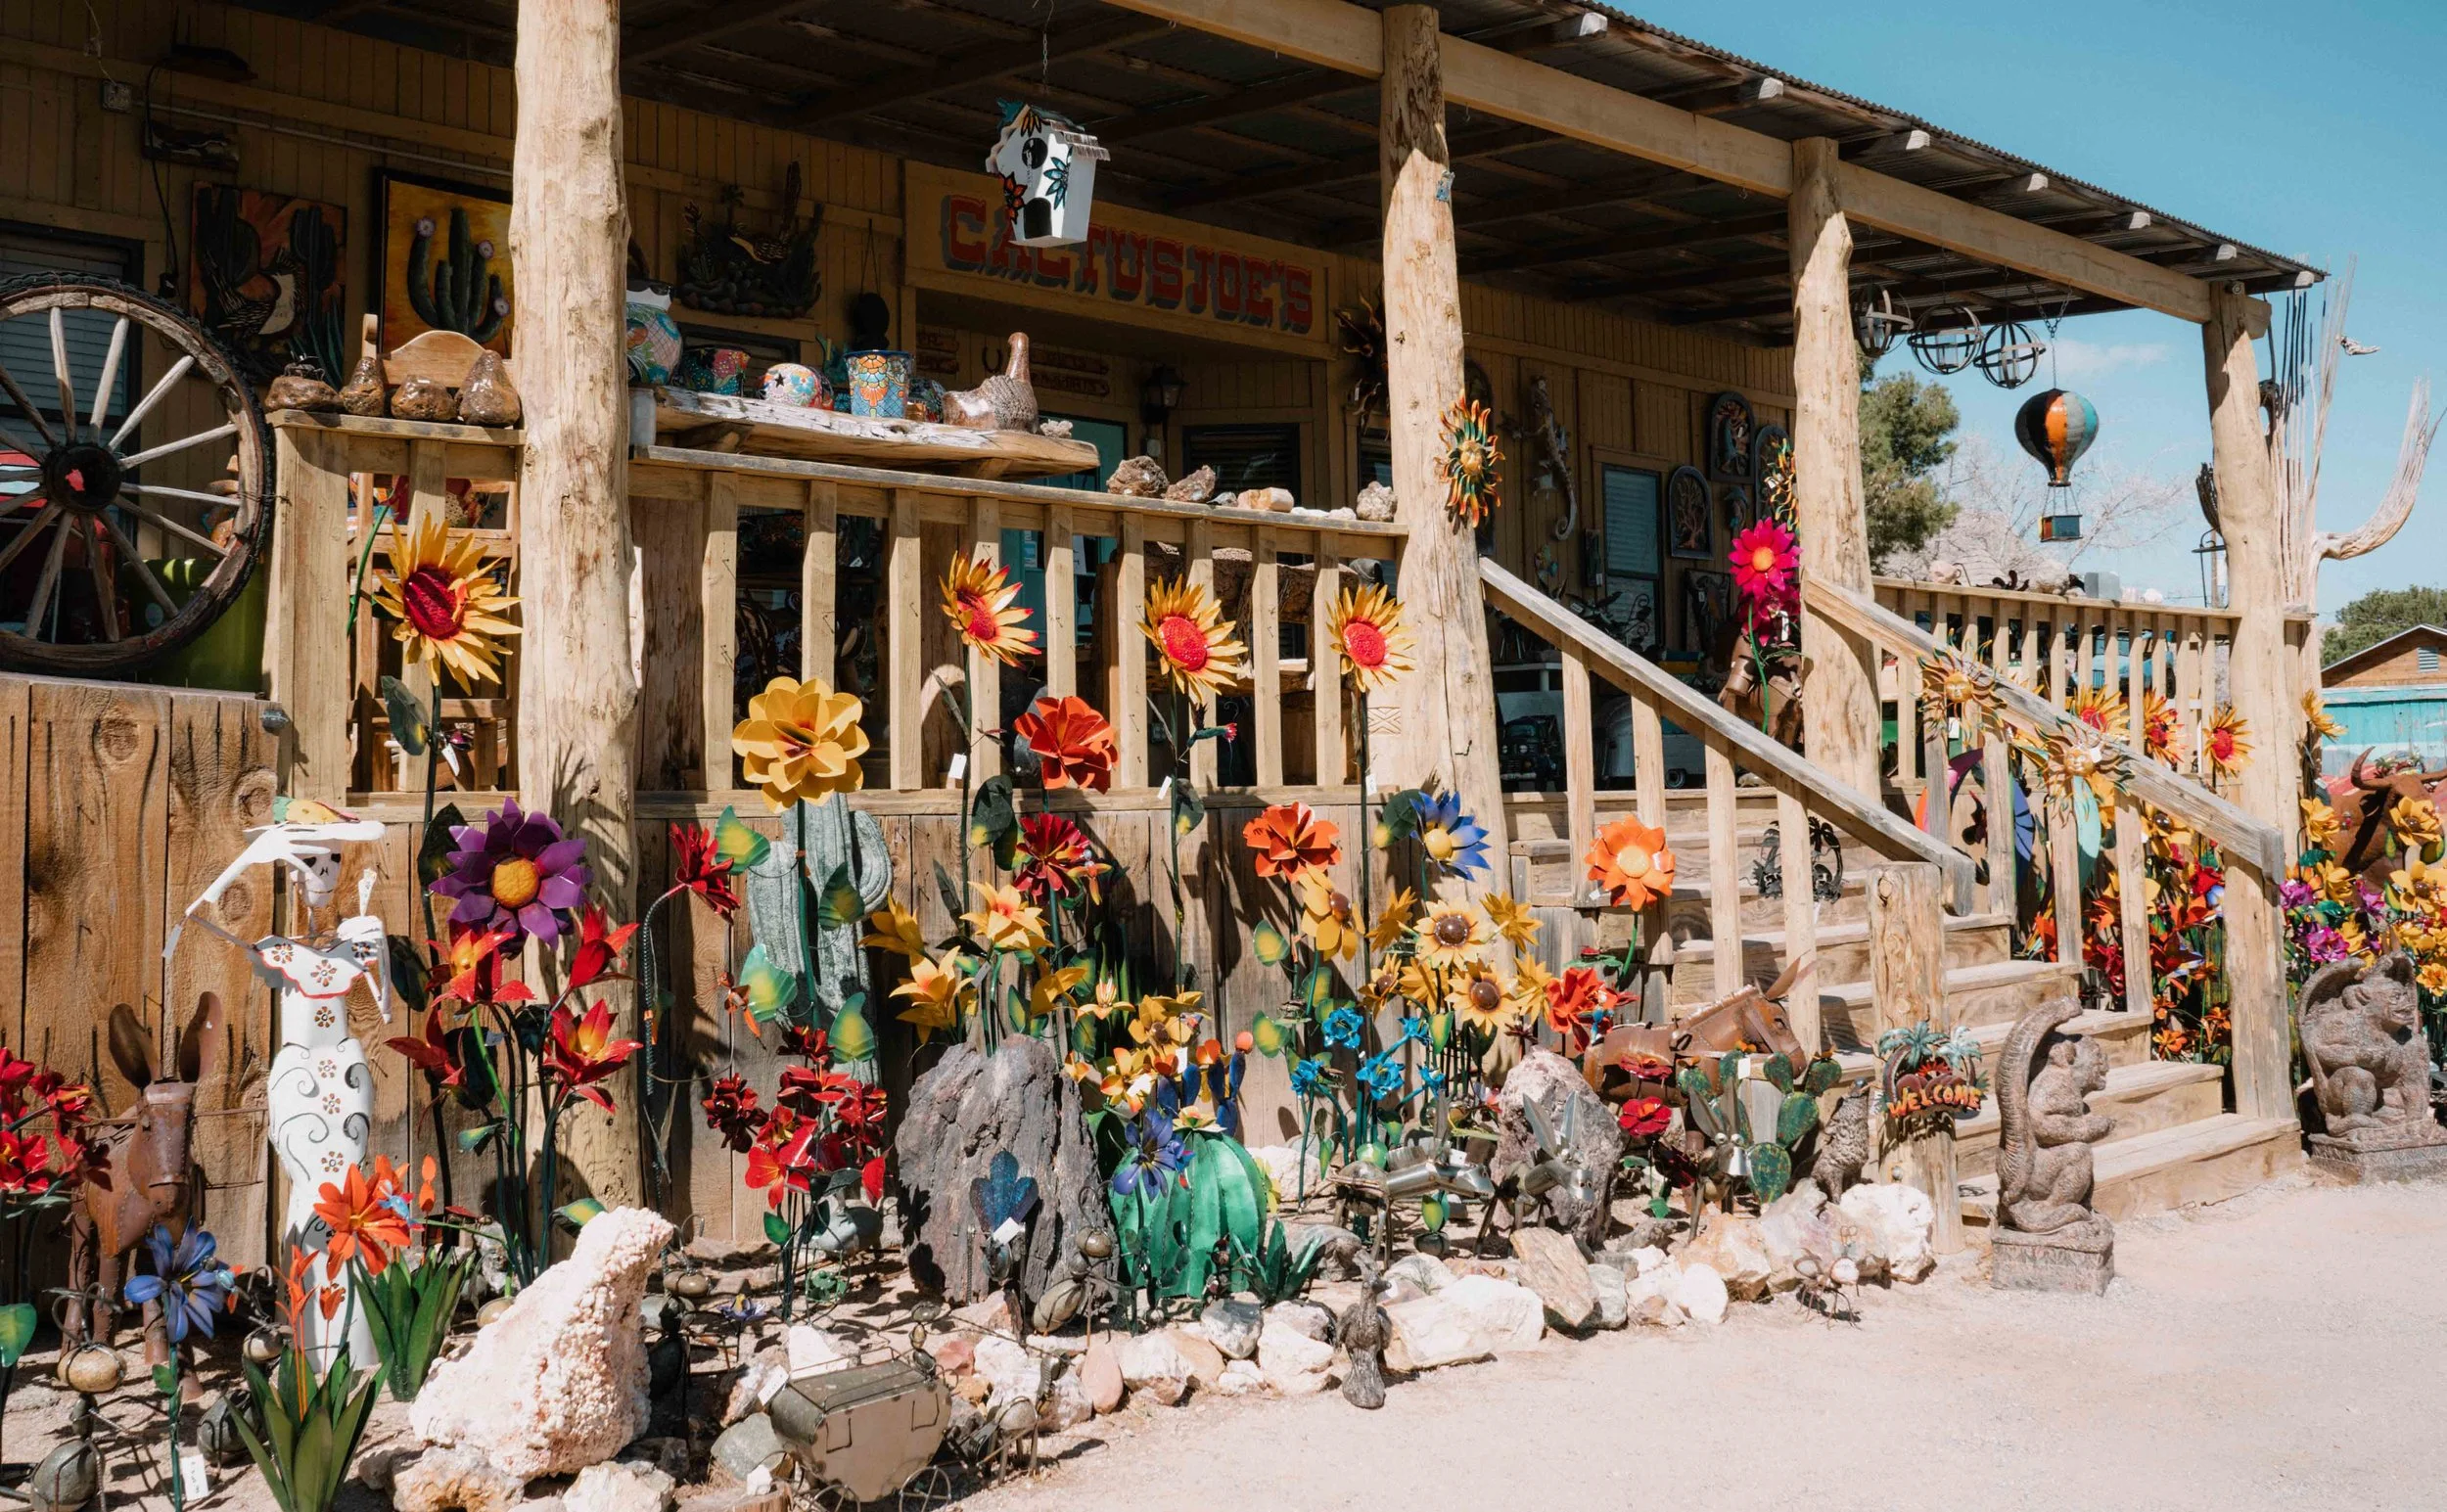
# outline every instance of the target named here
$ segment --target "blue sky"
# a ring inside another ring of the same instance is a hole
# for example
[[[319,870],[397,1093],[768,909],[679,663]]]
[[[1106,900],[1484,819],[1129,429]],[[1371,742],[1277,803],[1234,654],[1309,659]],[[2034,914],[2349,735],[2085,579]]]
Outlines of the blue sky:
[[[2321,492],[2323,528],[2346,529],[2368,516],[2392,471],[2412,382],[2424,373],[2447,391],[2447,119],[2438,85],[2447,58],[2447,6],[2414,0],[2384,4],[2055,0],[2049,6],[1932,5],[1926,0],[1754,0],[1731,6],[1631,0],[1632,13],[1797,76],[1906,112],[2235,238],[2336,270],[2358,257],[2349,332],[2381,352],[2346,361],[2331,425]],[[2188,478],[2209,453],[2197,328],[2140,311],[2067,321],[2061,382],[2093,399],[2102,426],[2093,456],[2128,468]],[[2328,615],[2367,588],[2447,583],[2447,446],[2442,446],[2414,518],[2387,548],[2323,572],[2321,609]],[[2194,515],[2157,543],[2108,563],[2131,584],[2197,595]],[[2011,413],[2027,393],[1953,379],[1966,433],[1986,433],[2010,451]],[[1897,354],[1880,371],[1917,370]]]

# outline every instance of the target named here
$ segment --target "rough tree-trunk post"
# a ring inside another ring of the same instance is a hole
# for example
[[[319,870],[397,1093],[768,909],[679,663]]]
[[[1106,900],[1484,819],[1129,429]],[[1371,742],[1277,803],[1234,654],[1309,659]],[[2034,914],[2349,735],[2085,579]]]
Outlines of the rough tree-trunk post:
[[[1389,354],[1389,430],[1397,506],[1409,533],[1400,561],[1399,584],[1407,620],[1418,637],[1417,670],[1391,692],[1401,727],[1370,750],[1381,789],[1415,786],[1433,775],[1454,791],[1488,833],[1491,887],[1508,883],[1508,828],[1502,804],[1490,658],[1473,534],[1447,507],[1447,487],[1438,471],[1441,420],[1463,387],[1463,350],[1437,12],[1426,5],[1397,5],[1382,12],[1384,69],[1379,99],[1384,306]],[[1332,675],[1330,655],[1319,653],[1320,677]]]
[[[518,275],[515,354],[526,414],[521,473],[523,634],[519,652],[518,763],[523,801],[550,812],[588,842],[596,892],[618,915],[635,917],[634,736],[638,688],[628,638],[632,548],[626,492],[626,412],[622,323],[629,225],[623,191],[618,0],[526,0],[518,19],[511,253]],[[564,1123],[564,1150],[589,1191],[608,1204],[634,1203],[640,1192],[636,1116],[624,1082],[619,1114],[608,1120],[582,1107]],[[634,996],[615,996],[623,1033],[636,1029]]]
[[[2252,816],[2275,826],[2293,843],[2299,815],[2294,787],[2301,713],[2285,630],[2280,511],[2264,439],[2252,332],[2265,328],[2266,307],[2238,291],[2220,286],[2212,295],[2211,316],[2202,329],[2220,523],[2226,543],[2232,601],[2239,615],[2230,649],[2228,694],[2249,727],[2254,750],[2233,797]],[[2228,858],[2226,916],[2236,1111],[2251,1118],[2282,1119],[2293,1117],[2289,1013],[2275,914],[2277,878],[2261,877],[2238,858]]]
[[[1853,239],[1833,183],[1837,143],[1814,137],[1792,143],[1793,186],[1786,210],[1795,304],[1793,443],[1796,522],[1802,572],[1868,596],[1871,583],[1860,466],[1858,356],[1848,278]],[[1806,750],[1812,759],[1865,795],[1880,793],[1880,730],[1874,648],[1815,614],[1802,619],[1802,653],[1810,667],[1803,702]]]
[[[1925,1021],[1942,1035],[1954,1029],[1945,984],[1941,876],[1932,863],[1910,863],[1871,867],[1867,890],[1869,937],[1873,942],[1871,968],[1872,1009],[1878,1033]],[[1938,1254],[1951,1254],[1963,1248],[1955,1138],[1951,1130],[1922,1134],[1879,1163],[1889,1175],[1929,1195],[1935,1210],[1931,1246]]]

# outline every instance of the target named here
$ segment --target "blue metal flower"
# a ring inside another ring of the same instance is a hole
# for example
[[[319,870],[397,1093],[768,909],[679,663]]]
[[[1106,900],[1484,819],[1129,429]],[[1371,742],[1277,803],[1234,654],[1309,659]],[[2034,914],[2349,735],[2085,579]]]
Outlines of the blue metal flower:
[[[1322,1036],[1328,1046],[1357,1049],[1361,1043],[1365,1022],[1355,1009],[1346,1005],[1334,1009],[1326,1018],[1322,1027]]]
[[[216,1260],[216,1240],[208,1230],[193,1228],[174,1240],[165,1225],[156,1225],[145,1240],[153,1267],[152,1273],[130,1277],[122,1291],[127,1304],[140,1306],[160,1301],[170,1342],[183,1343],[191,1327],[200,1328],[207,1337],[214,1334],[213,1315],[226,1307],[235,1277],[229,1267]]]
[[[1141,1115],[1132,1136],[1132,1141],[1111,1182],[1112,1191],[1121,1196],[1158,1197],[1188,1162],[1187,1145],[1174,1129],[1171,1119],[1150,1113]]]
[[[1418,840],[1430,860],[1445,874],[1464,876],[1488,874],[1487,832],[1471,817],[1462,813],[1457,793],[1446,792],[1422,798],[1418,805]]]
[[[1400,1091],[1404,1078],[1404,1069],[1389,1050],[1370,1057],[1360,1064],[1356,1073],[1359,1083],[1372,1098],[1384,1098]]]
[[[1308,1097],[1327,1095],[1331,1089],[1331,1068],[1322,1057],[1312,1057],[1296,1061],[1291,1068],[1290,1079],[1292,1089],[1297,1096]]]

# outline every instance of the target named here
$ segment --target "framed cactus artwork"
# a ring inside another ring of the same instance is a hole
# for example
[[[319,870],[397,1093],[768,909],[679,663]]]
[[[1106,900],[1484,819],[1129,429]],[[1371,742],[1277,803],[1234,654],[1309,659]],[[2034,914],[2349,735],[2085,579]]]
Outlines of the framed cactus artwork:
[[[429,330],[456,331],[506,356],[511,352],[515,286],[508,252],[509,197],[485,187],[399,173],[377,172],[381,229],[381,342],[387,351]]]

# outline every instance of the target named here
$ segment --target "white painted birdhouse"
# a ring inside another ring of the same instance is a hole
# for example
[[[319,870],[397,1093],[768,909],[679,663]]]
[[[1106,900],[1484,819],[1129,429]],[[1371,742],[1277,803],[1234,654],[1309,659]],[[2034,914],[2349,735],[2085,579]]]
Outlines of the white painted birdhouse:
[[[1033,247],[1084,243],[1088,233],[1096,162],[1110,156],[1095,138],[1066,118],[1032,106],[1002,101],[1003,126],[985,166],[1001,181],[1014,245]]]

